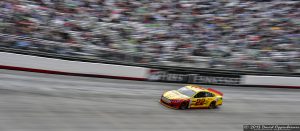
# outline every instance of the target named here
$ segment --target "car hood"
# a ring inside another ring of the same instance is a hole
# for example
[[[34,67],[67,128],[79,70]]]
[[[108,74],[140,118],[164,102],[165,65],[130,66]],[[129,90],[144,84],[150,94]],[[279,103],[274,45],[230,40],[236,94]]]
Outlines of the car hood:
[[[190,98],[188,96],[184,95],[179,92],[175,90],[170,90],[172,91],[168,91],[163,94],[164,97],[170,100],[177,99],[185,99]]]

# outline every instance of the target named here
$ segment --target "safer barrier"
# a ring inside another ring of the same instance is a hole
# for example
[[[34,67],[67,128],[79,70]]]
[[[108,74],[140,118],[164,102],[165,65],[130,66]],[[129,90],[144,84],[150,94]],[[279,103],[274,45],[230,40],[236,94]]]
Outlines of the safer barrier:
[[[148,69],[141,67],[125,66],[109,64],[97,63],[86,62],[72,61],[57,59],[34,56],[10,53],[0,52],[0,66],[1,68],[27,71],[47,73],[62,74],[86,75],[93,76],[105,77],[116,78],[128,79],[139,80],[146,80],[147,76]]]
[[[260,86],[264,86],[281,87],[287,87],[296,88],[300,88],[300,77],[296,77],[272,76],[259,76],[249,75],[245,75],[243,79],[244,80],[243,84],[245,85]]]
[[[215,71],[207,70],[209,71],[198,70],[187,68],[186,69],[180,68],[181,69],[163,67],[159,68],[145,67],[140,67],[121,65],[87,62],[66,60],[27,55],[4,52],[0,52],[0,69],[4,69],[19,70],[35,72],[48,73],[55,74],[74,75],[78,75],[98,77],[114,78],[121,79],[152,81],[169,82],[187,83],[196,84],[206,84],[229,85],[257,86],[279,87],[300,88],[300,77],[296,74],[289,76],[279,76],[278,74],[264,75],[252,75],[256,73],[252,73],[238,72],[219,71]]]

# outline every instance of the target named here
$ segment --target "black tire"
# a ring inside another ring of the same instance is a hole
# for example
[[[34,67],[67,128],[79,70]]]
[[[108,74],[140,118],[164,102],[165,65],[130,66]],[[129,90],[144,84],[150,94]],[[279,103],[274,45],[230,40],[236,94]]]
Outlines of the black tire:
[[[214,101],[210,103],[209,108],[209,109],[213,109],[217,108],[216,103],[215,101]]]
[[[186,110],[188,107],[188,103],[186,102],[182,102],[179,108],[179,109],[184,110]]]

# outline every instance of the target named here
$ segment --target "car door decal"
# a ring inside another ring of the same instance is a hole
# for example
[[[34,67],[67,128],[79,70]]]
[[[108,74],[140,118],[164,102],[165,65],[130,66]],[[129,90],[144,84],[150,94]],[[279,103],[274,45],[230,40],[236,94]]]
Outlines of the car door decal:
[[[203,105],[205,103],[205,99],[197,99],[196,103],[194,104],[197,105]]]

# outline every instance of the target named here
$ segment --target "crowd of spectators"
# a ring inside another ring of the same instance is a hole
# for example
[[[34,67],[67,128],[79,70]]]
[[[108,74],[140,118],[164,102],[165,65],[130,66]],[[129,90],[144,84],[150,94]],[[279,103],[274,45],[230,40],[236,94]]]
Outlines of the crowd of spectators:
[[[296,0],[0,0],[0,36],[1,46],[37,50],[61,54],[72,54],[87,56],[100,56],[106,59],[114,59],[108,55],[122,52],[118,57],[125,61],[132,57],[121,57],[129,54],[140,58],[134,61],[140,63],[153,63],[165,65],[192,66],[192,67],[249,70],[280,71],[296,72],[300,70],[300,2]]]

